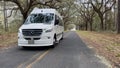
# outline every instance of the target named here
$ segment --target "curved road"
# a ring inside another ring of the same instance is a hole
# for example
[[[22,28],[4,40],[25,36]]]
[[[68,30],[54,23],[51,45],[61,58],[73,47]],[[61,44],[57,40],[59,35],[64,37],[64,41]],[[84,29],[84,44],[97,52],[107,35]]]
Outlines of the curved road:
[[[52,49],[48,47],[31,48],[27,49],[23,49],[16,46],[0,52],[0,68],[109,68],[105,64],[101,62],[102,60],[97,57],[96,56],[95,52],[91,49],[87,47],[87,44],[86,46],[84,42],[83,44],[83,42],[75,32],[66,32],[64,36],[64,39],[61,41],[60,42],[56,47]]]

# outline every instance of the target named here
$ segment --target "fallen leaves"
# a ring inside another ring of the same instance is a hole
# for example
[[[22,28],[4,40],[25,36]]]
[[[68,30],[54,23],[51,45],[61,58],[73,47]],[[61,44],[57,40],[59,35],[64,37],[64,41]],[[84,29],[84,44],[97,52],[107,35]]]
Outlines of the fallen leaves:
[[[7,47],[12,45],[16,43],[17,41],[17,33],[10,33],[6,34],[0,35],[0,48]]]
[[[94,48],[96,52],[97,52],[105,57],[110,61],[112,61],[110,62],[114,65],[112,66],[119,66],[120,67],[119,63],[120,65],[120,34],[105,33],[96,32],[84,31],[77,31],[77,32],[79,35],[83,40],[84,41],[90,46]]]

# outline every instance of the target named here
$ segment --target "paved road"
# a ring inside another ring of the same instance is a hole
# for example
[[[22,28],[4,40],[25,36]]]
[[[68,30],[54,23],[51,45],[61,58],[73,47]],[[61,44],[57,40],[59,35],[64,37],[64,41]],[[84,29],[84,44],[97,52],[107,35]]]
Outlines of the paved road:
[[[99,58],[94,55],[96,55],[93,50],[92,50],[86,46],[75,32],[67,32],[66,34],[65,32],[64,39],[53,49],[46,47],[42,47],[35,49],[37,48],[22,49],[16,46],[17,47],[13,47],[1,52],[0,53],[0,68],[109,68],[104,64],[103,64]]]

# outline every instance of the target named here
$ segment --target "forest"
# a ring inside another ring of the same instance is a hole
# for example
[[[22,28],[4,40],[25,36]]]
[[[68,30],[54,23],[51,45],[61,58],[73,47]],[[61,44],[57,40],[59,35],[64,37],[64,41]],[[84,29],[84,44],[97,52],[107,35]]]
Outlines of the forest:
[[[95,31],[102,31],[109,32],[120,33],[120,20],[119,22],[120,10],[119,4],[120,2],[118,2],[115,0],[5,0],[1,0],[1,12],[4,13],[3,16],[2,20],[4,20],[2,25],[4,30],[6,31],[10,30],[10,24],[14,25],[11,23],[9,23],[9,18],[15,16],[16,13],[19,12],[17,16],[18,16],[18,17],[15,17],[12,21],[15,22],[15,21],[20,22],[15,25],[19,27],[19,25],[23,24],[25,20],[34,7],[45,8],[52,8],[56,9],[60,12],[63,17],[65,28],[65,30],[70,29],[74,27],[73,25],[75,25],[77,30]],[[19,18],[19,16],[19,14],[20,15],[22,19],[15,19],[15,18]],[[14,8],[12,8],[8,7],[9,5]]]

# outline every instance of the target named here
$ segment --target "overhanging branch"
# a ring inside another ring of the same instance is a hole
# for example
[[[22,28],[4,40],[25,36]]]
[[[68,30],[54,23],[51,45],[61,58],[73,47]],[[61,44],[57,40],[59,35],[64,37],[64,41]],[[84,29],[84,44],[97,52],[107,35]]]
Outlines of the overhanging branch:
[[[7,16],[6,18],[7,18],[11,17],[14,10],[18,10],[20,8],[12,8],[12,11],[11,9],[10,15]]]

